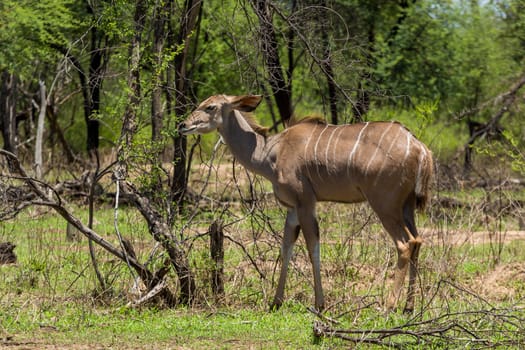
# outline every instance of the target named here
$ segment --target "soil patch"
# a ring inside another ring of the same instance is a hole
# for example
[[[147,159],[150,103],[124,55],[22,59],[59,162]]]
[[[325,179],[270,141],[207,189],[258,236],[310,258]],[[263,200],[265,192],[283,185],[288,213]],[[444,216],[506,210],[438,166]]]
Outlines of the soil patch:
[[[450,244],[454,245],[473,244],[504,243],[510,242],[514,240],[525,240],[525,231],[506,231],[502,232],[480,231],[472,231],[448,229],[444,232],[433,229],[427,229],[423,228],[421,232],[426,244],[434,245],[441,244]]]
[[[522,289],[525,284],[525,263],[518,263],[502,264],[497,266],[487,274],[480,277],[476,282],[481,295],[487,299],[493,301],[509,301],[521,297],[525,291]]]

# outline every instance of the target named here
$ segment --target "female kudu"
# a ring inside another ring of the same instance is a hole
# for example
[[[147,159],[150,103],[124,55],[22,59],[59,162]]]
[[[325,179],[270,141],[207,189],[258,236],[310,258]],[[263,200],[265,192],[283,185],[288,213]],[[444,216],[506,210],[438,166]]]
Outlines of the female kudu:
[[[309,119],[295,123],[276,135],[266,137],[266,129],[258,125],[250,115],[245,113],[254,110],[262,100],[260,96],[235,96],[217,95],[208,98],[182,123],[179,130],[182,134],[207,133],[217,130],[237,160],[245,167],[271,181],[275,195],[279,202],[288,208],[282,244],[282,265],[277,288],[272,307],[278,307],[282,304],[288,266],[299,231],[303,231],[313,269],[316,308],[321,310],[324,306],[320,269],[319,230],[315,212],[316,201],[329,201],[351,203],[367,200],[394,241],[398,254],[393,289],[387,301],[387,309],[395,308],[400,297],[407,270],[410,267],[405,313],[413,310],[419,248],[422,242],[415,225],[414,212],[416,207],[423,208],[429,197],[429,188],[433,172],[433,163],[431,152],[404,127],[397,122],[374,122],[349,125],[330,125],[315,119]]]

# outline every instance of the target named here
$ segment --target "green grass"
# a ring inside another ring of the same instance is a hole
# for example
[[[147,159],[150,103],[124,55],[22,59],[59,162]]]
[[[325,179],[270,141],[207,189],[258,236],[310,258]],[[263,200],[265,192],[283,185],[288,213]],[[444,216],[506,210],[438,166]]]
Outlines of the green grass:
[[[17,317],[13,317],[16,311],[3,309],[0,313],[4,330],[19,342],[32,341],[63,346],[75,344],[90,344],[95,347],[134,348],[157,348],[210,348],[214,349],[249,348],[254,346],[258,348],[279,349],[285,348],[294,349],[313,346],[314,340],[310,327],[313,316],[300,307],[293,305],[286,307],[281,312],[270,313],[265,310],[195,309],[162,310],[146,309],[137,310],[124,307],[110,308],[100,308],[86,307],[81,303],[67,302],[44,306],[45,312],[41,310],[36,314],[18,312]]]
[[[150,305],[137,309],[126,306],[135,297],[132,293],[133,278],[127,266],[97,247],[97,257],[103,274],[111,286],[111,292],[101,296],[88,253],[87,241],[71,242],[65,240],[65,221],[51,211],[31,208],[12,221],[0,223],[0,241],[11,241],[17,245],[18,265],[0,266],[0,346],[18,343],[31,350],[55,344],[58,348],[90,347],[127,349],[132,348],[228,349],[233,348],[306,349],[347,348],[353,344],[331,337],[318,339],[313,336],[313,324],[318,318],[306,309],[313,304],[311,268],[303,239],[299,239],[291,265],[285,296],[287,301],[280,311],[270,313],[267,308],[274,294],[279,268],[279,244],[285,212],[269,197],[253,207],[232,202],[228,210],[217,204],[204,205],[182,233],[191,250],[190,263],[197,282],[197,301],[194,306],[169,309]],[[525,267],[524,240],[515,240],[499,244],[497,240],[455,244],[445,240],[486,227],[479,223],[484,216],[475,211],[460,209],[444,214],[445,208],[434,208],[430,215],[418,217],[420,227],[440,231],[447,239],[427,242],[422,246],[415,315],[385,314],[382,306],[389,292],[396,254],[391,241],[367,205],[323,204],[318,209],[321,234],[322,274],[328,309],[326,315],[341,322],[331,326],[338,329],[379,330],[402,326],[415,321],[428,321],[431,326],[439,320],[455,322],[475,331],[494,330],[488,337],[495,342],[504,339],[523,339],[523,327],[486,311],[495,310],[520,320],[524,320],[525,274],[519,272]],[[225,222],[225,296],[219,304],[210,293],[209,281],[210,261],[206,231],[211,221],[220,218]],[[134,244],[140,260],[145,261],[155,246],[142,219],[135,210],[123,206],[119,212],[119,231]],[[454,348],[477,347],[461,339],[466,336],[457,331],[457,339],[451,343],[438,337],[421,339],[418,345],[410,335],[400,335],[391,341],[405,343],[405,348]],[[97,207],[95,230],[113,243],[118,244],[113,225],[114,212],[109,205]],[[467,194],[449,192],[451,196],[461,197],[472,205],[485,200],[484,193],[475,192]],[[226,190],[217,185],[215,194],[226,193],[234,201],[240,197],[237,188],[231,183]],[[170,272],[167,283],[172,291],[177,291],[177,280],[174,272]],[[180,220],[175,229],[178,235],[186,221]],[[80,206],[74,210],[85,220],[86,214]],[[511,216],[500,216],[503,224],[514,220]],[[358,348],[378,348],[373,345],[359,343]],[[523,194],[508,192],[506,196],[513,199]],[[154,261],[162,262],[164,255],[156,253]],[[249,199],[249,192],[242,186],[241,194]],[[266,192],[265,184],[258,184],[258,191]],[[409,329],[417,331],[423,326],[412,325]],[[365,338],[372,336],[365,333],[356,336]],[[505,232],[495,230],[495,234],[504,236]]]

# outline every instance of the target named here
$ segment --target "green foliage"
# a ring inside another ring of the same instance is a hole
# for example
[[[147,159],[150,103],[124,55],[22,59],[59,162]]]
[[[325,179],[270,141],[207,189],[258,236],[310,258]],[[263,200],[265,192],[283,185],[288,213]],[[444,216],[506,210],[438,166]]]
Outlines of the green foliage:
[[[258,91],[256,76],[253,65],[257,53],[252,30],[254,30],[252,20],[249,13],[239,10],[239,4],[233,0],[223,2],[209,2],[203,8],[204,14],[201,24],[201,33],[199,37],[199,48],[201,55],[198,63],[199,69],[195,72],[199,75],[195,82],[195,89],[202,98],[221,93],[232,95],[248,93],[254,93]]]
[[[133,16],[133,8],[134,2],[127,0],[113,0],[109,1],[105,0],[93,1],[91,6],[95,6],[94,10],[95,12],[93,17],[85,24],[93,25],[107,35],[111,43],[112,42],[117,43],[123,40],[126,40],[133,35],[133,24],[132,20]]]
[[[523,63],[525,56],[525,2],[522,0],[513,0],[509,1],[498,1],[494,3],[494,13],[501,19],[501,31],[498,39],[504,42],[504,47],[510,58],[512,58],[518,65]]]
[[[439,122],[437,119],[439,115],[438,109],[439,101],[427,101],[423,100],[419,102],[416,100],[413,109],[397,107],[377,107],[372,109],[367,116],[367,120],[373,121],[384,120],[394,120],[402,123],[421,140],[427,144],[437,158],[445,160],[450,159],[461,149],[467,141],[468,137],[468,132],[463,124]]]
[[[521,174],[521,175],[525,175],[525,154],[522,152],[523,148],[522,141],[521,143],[511,131],[505,130],[503,132],[503,136],[509,147],[505,150],[507,155],[511,160],[511,165],[513,170]]]
[[[487,142],[480,144],[475,147],[476,151],[481,155],[486,156],[491,159],[508,159],[512,170],[517,173],[523,175],[525,174],[525,155],[522,150],[523,148],[523,142],[518,140],[514,132],[509,130],[504,130],[502,134],[502,138],[501,142]]]
[[[35,61],[53,65],[57,58],[57,54],[53,46],[67,46],[70,39],[67,34],[79,24],[78,20],[71,11],[72,0],[44,0],[40,1],[26,0],[21,1],[5,0],[0,3],[0,69],[6,68],[22,76],[26,74],[35,74],[33,65]]]
[[[508,54],[509,45],[516,40],[514,34],[506,35],[502,29],[502,21],[497,11],[488,4],[484,6],[468,1],[447,1],[437,4],[432,1],[419,1],[407,9],[406,17],[400,25],[394,37],[387,32],[381,32],[376,35],[375,55],[377,62],[374,72],[383,88],[392,96],[405,96],[412,99],[440,101],[440,110],[460,110],[474,107],[492,97],[503,88],[500,84],[503,77],[513,76],[519,68],[514,60]]]
[[[444,100],[453,89],[454,79],[454,49],[449,45],[455,34],[452,26],[454,13],[453,5],[447,1],[436,4],[430,1],[418,1],[406,10],[406,18],[402,21],[394,37],[390,31],[378,33],[376,37],[375,55],[377,62],[374,72],[378,77],[382,87],[394,96],[406,96],[429,100]]]

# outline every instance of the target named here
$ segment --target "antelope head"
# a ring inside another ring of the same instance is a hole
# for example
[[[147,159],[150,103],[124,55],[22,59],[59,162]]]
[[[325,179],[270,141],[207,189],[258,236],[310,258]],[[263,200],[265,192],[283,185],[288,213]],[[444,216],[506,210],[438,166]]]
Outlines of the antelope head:
[[[189,116],[186,120],[179,125],[179,131],[182,135],[197,134],[205,134],[221,128],[223,121],[234,109],[243,112],[251,112],[258,106],[262,99],[262,96],[258,95],[231,96],[225,95],[214,95],[202,102]]]

